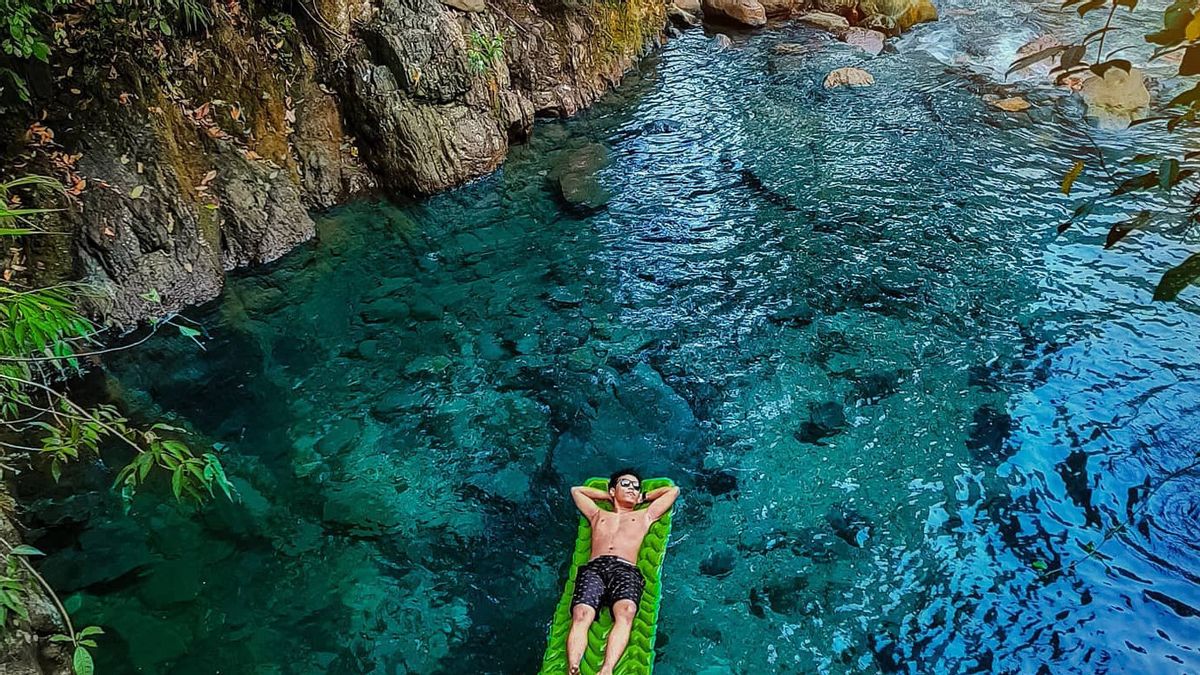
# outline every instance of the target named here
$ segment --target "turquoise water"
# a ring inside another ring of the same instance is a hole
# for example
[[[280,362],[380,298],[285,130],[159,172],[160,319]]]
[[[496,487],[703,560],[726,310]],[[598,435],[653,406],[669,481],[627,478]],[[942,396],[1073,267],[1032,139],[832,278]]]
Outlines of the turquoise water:
[[[871,89],[823,91],[824,73],[862,59],[835,45],[804,55],[775,53],[776,44],[819,39],[800,27],[736,37],[734,48],[717,52],[698,32],[673,42],[595,109],[572,121],[548,123],[492,177],[417,204],[356,203],[321,217],[318,239],[275,265],[233,278],[221,300],[189,314],[207,328],[203,347],[164,334],[113,360],[90,387],[145,416],[166,416],[219,446],[242,499],[193,512],[150,494],[124,514],[102,465],[69,477],[94,491],[34,504],[35,543],[51,553],[42,568],[86,622],[108,629],[98,657],[103,673],[529,673],[537,668],[575,530],[567,487],[627,463],[676,480],[684,489],[666,562],[657,667],[663,673],[862,672],[1200,672],[1200,486],[1194,473],[1161,482],[1194,459],[1199,382],[1197,292],[1172,305],[1149,303],[1160,272],[1185,258],[1189,232],[1141,232],[1107,252],[1101,223],[1053,233],[1076,205],[1055,188],[1075,159],[1119,161],[1162,142],[1150,132],[1087,132],[1078,105],[1060,91],[1031,90],[1032,115],[1009,115],[985,106],[1013,50],[1038,32],[1036,16],[996,3],[961,7],[866,65],[878,80]],[[597,177],[611,197],[605,210],[579,214],[559,202],[547,175],[598,143],[611,159]],[[1099,194],[1105,187],[1090,172],[1076,184],[1077,197]],[[1099,210],[1098,221],[1116,222],[1129,204]]]

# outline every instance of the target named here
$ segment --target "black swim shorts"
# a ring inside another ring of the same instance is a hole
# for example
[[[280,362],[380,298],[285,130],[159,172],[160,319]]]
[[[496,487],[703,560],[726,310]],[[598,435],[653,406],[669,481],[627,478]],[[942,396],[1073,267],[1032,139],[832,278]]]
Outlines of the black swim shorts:
[[[645,581],[639,569],[633,564],[615,556],[601,556],[580,567],[577,574],[571,607],[581,604],[589,605],[598,612],[602,607],[609,606],[620,600],[630,600],[637,604],[643,592]]]

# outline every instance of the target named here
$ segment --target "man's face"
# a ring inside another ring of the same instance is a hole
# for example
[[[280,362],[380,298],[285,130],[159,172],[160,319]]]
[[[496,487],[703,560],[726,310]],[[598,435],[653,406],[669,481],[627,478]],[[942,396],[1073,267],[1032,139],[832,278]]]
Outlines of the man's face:
[[[616,484],[610,491],[614,499],[619,499],[626,504],[636,504],[640,501],[641,489],[640,480],[635,476],[626,474],[619,477]]]

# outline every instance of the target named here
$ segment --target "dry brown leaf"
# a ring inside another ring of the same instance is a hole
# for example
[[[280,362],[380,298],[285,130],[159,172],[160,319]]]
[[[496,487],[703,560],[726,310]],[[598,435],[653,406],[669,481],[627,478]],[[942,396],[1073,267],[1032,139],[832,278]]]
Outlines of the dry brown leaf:
[[[240,119],[241,115],[240,109],[236,104],[231,107],[230,111],[230,115],[232,119],[236,121]]]

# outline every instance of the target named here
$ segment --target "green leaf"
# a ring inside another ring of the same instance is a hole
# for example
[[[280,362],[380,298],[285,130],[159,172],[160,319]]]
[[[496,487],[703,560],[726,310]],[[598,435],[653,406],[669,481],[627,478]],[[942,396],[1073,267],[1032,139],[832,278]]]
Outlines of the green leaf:
[[[172,480],[172,490],[176,499],[180,499],[182,496],[184,475],[182,466],[177,466],[173,473]]]
[[[1153,213],[1147,210],[1143,210],[1134,216],[1118,223],[1114,224],[1108,233],[1104,247],[1110,248],[1121,240],[1131,232],[1144,226],[1149,222]]]
[[[130,198],[135,199],[139,199],[144,192],[145,186],[140,184],[131,189],[129,194]]]
[[[13,555],[30,556],[43,556],[46,554],[34,547],[26,544],[22,544],[13,548],[9,553]]]
[[[1031,567],[1039,572],[1043,572],[1047,570],[1048,566],[1046,562],[1040,560],[1036,560],[1031,563]]]
[[[177,327],[181,335],[190,338],[195,339],[201,336],[201,332],[197,330],[190,327],[179,325]]]
[[[72,614],[78,611],[83,606],[83,597],[79,594],[74,594],[64,599],[64,607],[68,613]]]
[[[75,675],[94,675],[94,664],[91,655],[86,648],[80,646],[76,648],[73,658],[73,666]]]
[[[1159,183],[1159,174],[1156,170],[1148,173],[1128,179],[1121,184],[1111,195],[1116,196],[1127,193],[1156,187]]]
[[[1069,196],[1073,184],[1081,173],[1084,167],[1084,162],[1079,159],[1064,177],[1061,183],[1060,189],[1063,194]]]
[[[97,626],[88,626],[83,628],[77,632],[77,637],[86,637],[94,635],[100,635],[104,634],[103,629]]]
[[[150,302],[157,304],[161,303],[161,298],[159,293],[156,288],[152,288],[138,296]]]
[[[1179,161],[1173,158],[1163,159],[1160,165],[1159,172],[1159,190],[1165,190],[1172,186],[1178,181],[1180,170]]]
[[[1200,275],[1200,252],[1192,255],[1179,265],[1167,271],[1161,279],[1154,292],[1153,301],[1168,301],[1175,300],[1179,293],[1193,283]]]

